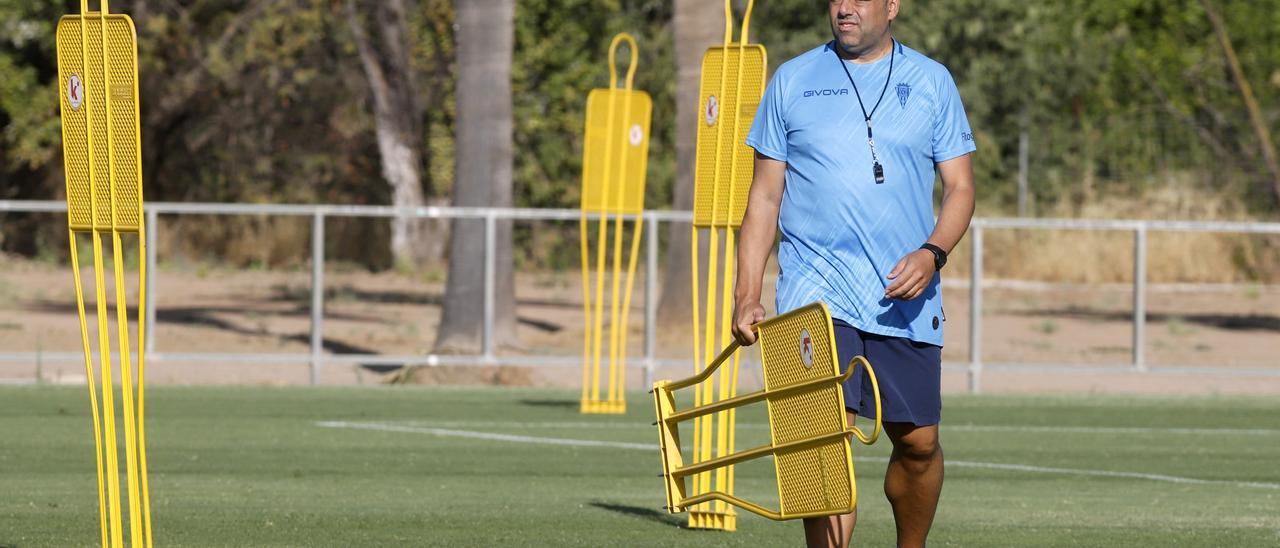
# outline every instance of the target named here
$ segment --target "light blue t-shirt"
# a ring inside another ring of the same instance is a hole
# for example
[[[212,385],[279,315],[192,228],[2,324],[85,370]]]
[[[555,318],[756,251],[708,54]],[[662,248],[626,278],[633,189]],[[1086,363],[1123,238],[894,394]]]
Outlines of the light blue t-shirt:
[[[890,78],[890,55],[865,65],[840,60],[831,43],[806,52],[780,66],[769,83],[745,142],[760,154],[787,163],[784,190],[778,221],[781,235],[776,307],[780,314],[818,300],[827,303],[832,315],[863,331],[942,346],[944,317],[937,274],[920,297],[909,301],[885,299],[884,289],[893,282],[886,277],[902,257],[919,248],[934,230],[933,196],[936,164],[975,151],[974,141],[955,82],[944,66],[895,41]],[[877,156],[883,167],[884,183],[876,184],[865,120],[850,80],[851,76],[869,114],[885,89],[882,101],[871,116]]]

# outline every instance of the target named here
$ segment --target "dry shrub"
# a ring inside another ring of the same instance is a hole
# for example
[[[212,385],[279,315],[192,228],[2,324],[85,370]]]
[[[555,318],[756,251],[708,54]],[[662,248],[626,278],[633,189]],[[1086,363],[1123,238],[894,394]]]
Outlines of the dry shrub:
[[[232,240],[226,250],[226,259],[235,264],[255,264],[266,267],[277,266],[297,266],[304,263],[310,252],[311,229],[308,218],[288,217],[248,217],[243,224],[235,226],[240,232],[239,237]]]
[[[989,229],[984,231],[984,275],[990,278],[1015,279],[1062,283],[1126,283],[1133,281],[1134,235],[1132,231],[1096,230],[1031,230]],[[1150,231],[1147,242],[1147,280],[1157,283],[1199,283],[1280,282],[1280,237],[1259,234]],[[1114,197],[1081,205],[1065,203],[1051,209],[1043,217],[1064,218],[1201,221],[1251,221],[1239,200],[1203,190],[1175,179],[1138,197]],[[968,277],[970,241],[966,235],[948,268],[953,276]]]
[[[177,217],[165,216],[160,218],[160,253],[165,259],[174,258],[181,260],[205,261],[237,267],[298,268],[309,264],[311,254],[312,220],[309,216],[205,215],[182,215]],[[389,239],[389,225],[385,219],[335,217],[325,218],[326,260],[330,262],[346,261],[360,264],[372,270],[382,270],[390,267]]]
[[[388,382],[394,384],[451,385],[535,386],[539,384],[535,373],[529,367],[505,366],[435,366],[433,367],[409,367],[389,377]]]
[[[159,236],[160,254],[182,260],[211,260],[217,263],[228,263],[236,267],[296,267],[307,263],[310,252],[310,217],[244,215],[230,216],[198,215],[182,215],[175,219],[162,217]]]
[[[1023,230],[996,230],[985,233],[984,273],[987,277],[1073,283],[1094,283],[1117,282],[1131,279],[1132,265],[1132,245],[1130,235],[1119,232]]]

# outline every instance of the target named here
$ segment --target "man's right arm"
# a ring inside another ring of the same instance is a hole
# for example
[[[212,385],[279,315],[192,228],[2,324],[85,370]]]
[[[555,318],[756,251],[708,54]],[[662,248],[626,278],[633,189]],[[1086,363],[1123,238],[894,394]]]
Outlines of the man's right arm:
[[[760,300],[764,269],[775,239],[779,212],[785,181],[786,163],[765,156],[757,152],[754,161],[754,172],[743,221],[739,233],[734,314],[732,332],[737,341],[744,345],[754,344],[756,337],[750,326],[764,319],[765,312]]]

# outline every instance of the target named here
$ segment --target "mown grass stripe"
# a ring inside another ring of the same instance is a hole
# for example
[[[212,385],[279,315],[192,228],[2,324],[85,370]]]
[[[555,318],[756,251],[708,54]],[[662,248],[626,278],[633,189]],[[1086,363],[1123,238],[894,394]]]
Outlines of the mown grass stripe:
[[[649,444],[595,440],[517,435],[430,427],[409,426],[389,423],[373,422],[321,421],[316,426],[331,428],[343,428],[389,432],[414,433],[516,443],[624,449],[631,450],[655,451],[659,448],[654,444]],[[947,460],[945,465],[956,467],[1017,471],[1021,472],[1139,479],[1171,483],[1205,485],[1223,485],[1253,488],[1280,489],[1280,483],[1247,482],[1224,480],[1211,480],[1150,473],[1049,467],[1012,463],[999,463]],[[861,461],[888,462],[884,457],[857,457]]]

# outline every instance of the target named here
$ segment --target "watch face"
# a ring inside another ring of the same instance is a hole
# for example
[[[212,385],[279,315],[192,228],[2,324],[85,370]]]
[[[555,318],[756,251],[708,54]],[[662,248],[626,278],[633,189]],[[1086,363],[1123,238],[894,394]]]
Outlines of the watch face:
[[[930,244],[925,244],[920,247],[928,251],[934,255],[935,270],[939,270],[946,264],[947,258],[945,253],[939,248]]]

